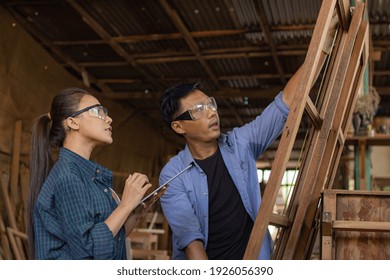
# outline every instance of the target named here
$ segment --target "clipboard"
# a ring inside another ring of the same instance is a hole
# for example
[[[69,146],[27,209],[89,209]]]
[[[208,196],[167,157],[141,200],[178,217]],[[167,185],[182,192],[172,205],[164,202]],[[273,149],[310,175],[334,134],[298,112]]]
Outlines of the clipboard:
[[[164,187],[187,170],[191,168],[194,164],[192,161],[188,166],[175,175],[167,181],[154,190],[149,194],[146,196],[139,202],[138,206],[145,202],[154,196],[154,194],[160,192],[163,188]]]

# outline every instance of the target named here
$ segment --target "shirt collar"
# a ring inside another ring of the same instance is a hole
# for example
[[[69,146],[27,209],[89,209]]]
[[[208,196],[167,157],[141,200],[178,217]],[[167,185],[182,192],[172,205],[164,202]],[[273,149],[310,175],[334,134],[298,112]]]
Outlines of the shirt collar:
[[[84,158],[78,154],[64,147],[63,146],[60,150],[59,157],[62,159],[69,161],[76,161],[82,172],[86,174],[86,175],[90,175],[98,177],[112,176],[112,172],[106,168],[95,162],[91,160],[88,160]]]
[[[221,133],[217,140],[219,145],[219,146],[223,146],[231,152],[233,151],[231,140],[229,136],[229,135]],[[194,159],[187,143],[185,146],[183,157],[183,159],[184,165],[188,165],[192,162],[194,162],[197,166],[197,164]]]

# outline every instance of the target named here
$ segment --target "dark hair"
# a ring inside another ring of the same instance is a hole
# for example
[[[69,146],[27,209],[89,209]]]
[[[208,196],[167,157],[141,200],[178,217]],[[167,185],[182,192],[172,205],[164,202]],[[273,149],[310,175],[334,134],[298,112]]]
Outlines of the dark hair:
[[[54,162],[51,152],[53,148],[58,148],[62,147],[66,134],[66,129],[64,122],[71,114],[77,111],[79,103],[83,96],[92,94],[83,89],[77,88],[68,88],[59,92],[54,98],[52,102],[51,109],[49,114],[44,114],[35,119],[32,128],[32,134],[30,160],[30,189],[28,203],[28,236],[30,255],[30,259],[35,259],[34,232],[34,228],[33,219],[35,202],[41,190],[42,186],[52,167]]]
[[[176,115],[180,108],[179,100],[184,97],[196,90],[199,86],[199,83],[181,83],[170,88],[165,91],[161,99],[160,106],[160,111],[165,122],[171,130],[171,123]]]

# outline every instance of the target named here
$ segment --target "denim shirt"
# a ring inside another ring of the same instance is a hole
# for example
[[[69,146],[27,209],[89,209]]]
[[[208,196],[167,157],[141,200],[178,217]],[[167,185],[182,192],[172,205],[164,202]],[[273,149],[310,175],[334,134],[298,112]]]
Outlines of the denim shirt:
[[[160,174],[159,183],[163,183],[193,162],[193,167],[188,170],[170,183],[165,193],[161,198],[162,209],[172,230],[173,254],[173,259],[186,259],[184,248],[194,240],[201,240],[206,248],[208,240],[208,187],[206,175],[195,161],[187,145],[184,150],[180,152],[166,164]],[[226,166],[236,186],[246,210],[250,217],[255,220],[261,201],[260,189],[257,174],[256,161],[264,151],[275,139],[282,132],[289,110],[282,100],[282,96],[280,92],[275,99],[256,119],[241,127],[237,128],[226,134],[221,134],[217,141]],[[270,259],[272,251],[272,240],[270,235],[267,231],[258,259]]]
[[[35,254],[37,259],[126,259],[125,232],[123,226],[115,237],[104,222],[117,206],[110,189],[112,185],[112,172],[95,162],[87,160],[79,155],[65,148],[61,148],[58,160],[52,169],[44,183],[35,204],[34,215]]]

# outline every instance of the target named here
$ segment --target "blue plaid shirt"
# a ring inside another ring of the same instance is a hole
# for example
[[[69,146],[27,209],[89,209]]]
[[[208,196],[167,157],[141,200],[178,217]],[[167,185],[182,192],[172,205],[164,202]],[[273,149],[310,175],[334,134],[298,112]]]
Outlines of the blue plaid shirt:
[[[112,185],[112,172],[98,164],[88,160],[65,148],[61,148],[58,160],[55,164],[45,182],[37,199],[34,211],[35,253],[37,259],[126,259],[125,232],[123,227],[115,237],[104,222],[117,206],[110,189]]]
[[[201,240],[206,248],[208,241],[209,208],[207,176],[194,160],[187,144],[185,149],[180,152],[167,163],[160,174],[160,183],[165,182],[192,162],[196,165],[171,182],[161,199],[162,209],[172,230],[173,259],[186,259],[184,248],[194,240]],[[289,112],[289,108],[284,103],[280,92],[273,102],[253,121],[241,127],[235,128],[226,134],[221,134],[218,139],[218,143],[224,162],[239,193],[245,208],[250,217],[255,221],[261,202],[260,189],[257,174],[256,161],[264,151],[282,131]],[[258,259],[270,259],[272,252],[272,239],[267,231]]]

